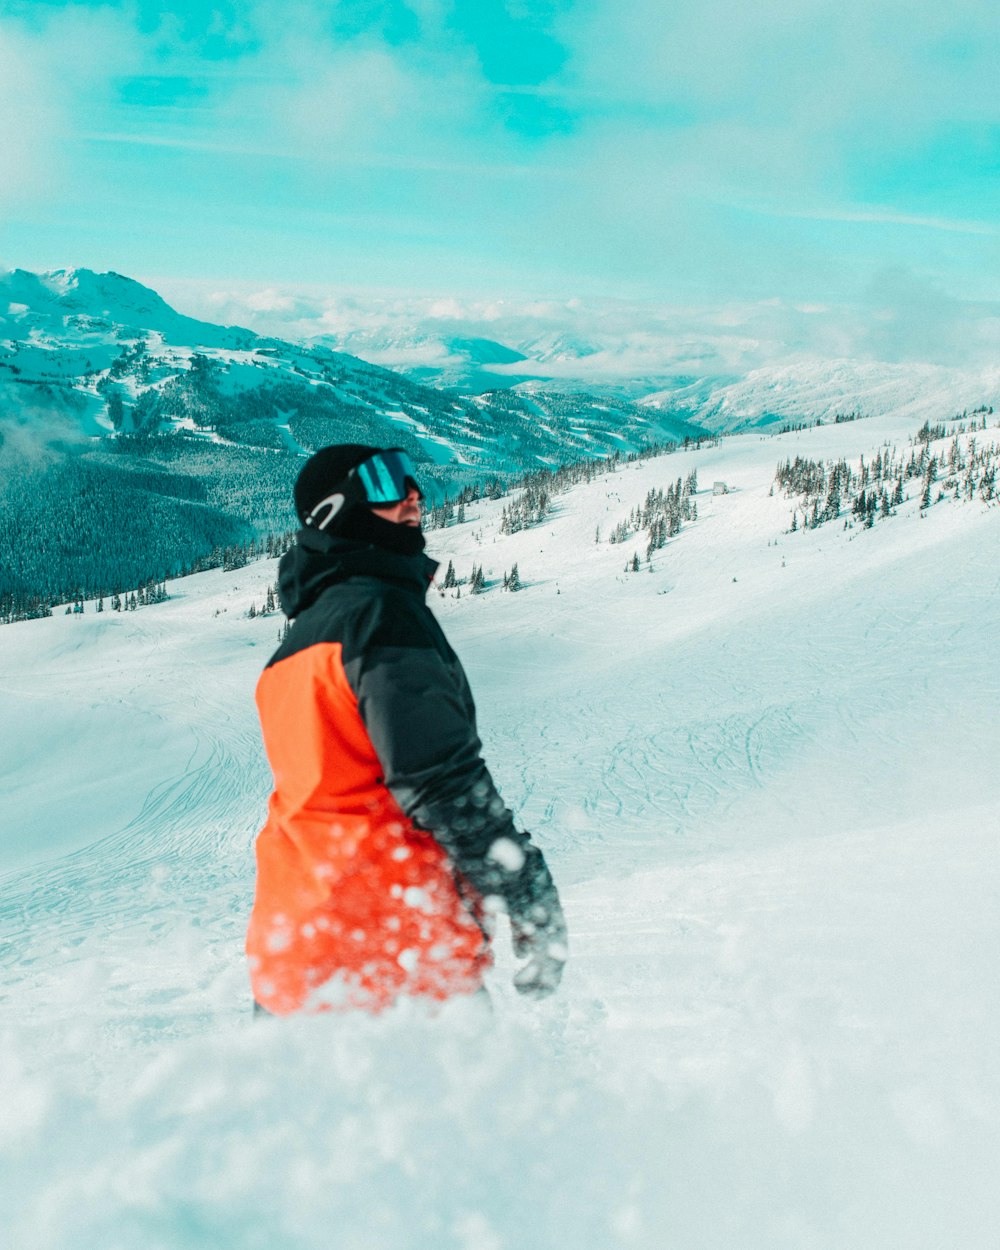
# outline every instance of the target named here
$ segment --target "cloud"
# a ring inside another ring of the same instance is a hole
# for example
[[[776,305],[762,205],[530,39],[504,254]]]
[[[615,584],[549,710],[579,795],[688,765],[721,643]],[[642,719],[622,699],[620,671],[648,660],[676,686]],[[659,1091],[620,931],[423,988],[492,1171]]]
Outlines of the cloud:
[[[866,308],[859,320],[861,347],[873,358],[893,362],[925,361],[944,364],[983,364],[995,362],[1000,348],[1000,304],[974,303],[959,300],[946,293],[939,284],[899,267],[888,267],[875,276],[866,294]]]
[[[954,171],[944,169],[959,139],[1000,123],[1000,99],[995,86],[995,66],[1000,56],[1000,23],[995,6],[967,0],[945,6],[899,0],[773,0],[764,8],[731,0],[664,6],[660,0],[641,0],[616,10],[602,0],[585,0],[562,19],[561,35],[572,53],[561,82],[595,101],[583,115],[581,150],[592,149],[592,166],[613,169],[613,153],[619,152],[618,169],[648,195],[655,192],[803,211],[860,207],[874,200],[902,216],[954,218],[954,210],[942,212],[928,195],[938,179],[944,192],[955,190]],[[983,139],[980,160],[966,160],[962,179],[986,191],[992,184],[996,148]]]
[[[1000,58],[1000,18],[983,0],[932,9],[897,0],[775,0],[763,8],[727,0],[681,5],[649,0],[614,6],[607,0],[500,0],[461,8],[449,0],[297,0],[195,5],[192,0],[154,19],[152,5],[111,9],[23,5],[36,19],[0,24],[0,203],[51,202],[64,235],[101,256],[66,255],[64,262],[141,270],[260,274],[262,287],[293,272],[358,284],[376,281],[592,296],[621,291],[686,306],[780,296],[787,304],[861,301],[873,274],[893,262],[970,292],[996,261],[994,125],[1000,121],[993,63]],[[538,49],[494,48],[513,32]]]
[[[902,213],[889,208],[872,206],[868,208],[803,211],[771,209],[771,215],[791,219],[866,224],[870,223],[910,227],[918,229],[988,237],[1000,237],[1000,225],[985,222]]]
[[[996,116],[996,93],[987,71],[996,61],[1000,30],[995,8],[978,0],[958,0],[947,6],[910,0],[769,0],[766,10],[734,0],[705,0],[697,5],[663,5],[660,0],[636,0],[625,9],[597,0],[584,0],[561,18],[561,37],[572,53],[568,78],[611,99],[645,105],[684,105],[700,118],[738,115],[754,124],[765,121],[793,124],[799,119],[839,121],[849,117],[867,117],[876,106],[883,121],[904,120],[908,131],[927,117]]]
[[[76,7],[51,11],[30,27],[10,19],[0,19],[0,207],[19,205],[53,197],[67,179],[67,163],[75,160],[73,139],[80,117],[98,108],[113,94],[114,77],[138,56],[139,40],[124,16],[105,9],[95,11]]]
[[[349,39],[332,40],[315,31],[315,12],[305,5],[309,18],[270,35],[255,61],[266,73],[235,81],[219,104],[219,119],[223,127],[248,131],[310,164],[332,167],[345,163],[406,170],[484,168],[482,126],[488,123],[489,90],[470,52],[450,41],[393,46],[370,34]]]
[[[242,287],[224,290],[188,283],[162,289],[184,312],[211,320],[246,325],[262,333],[300,340],[332,335],[346,344],[346,349],[393,368],[420,362],[445,363],[441,348],[427,341],[468,337],[494,339],[545,361],[537,371],[551,378],[630,381],[672,375],[735,376],[756,368],[799,360],[852,360],[982,367],[994,363],[1000,344],[1000,305],[957,300],[910,271],[898,267],[878,273],[861,300],[853,303],[814,303],[774,299],[670,304],[662,301],[617,299],[561,300],[466,298],[454,295],[397,295],[373,292]],[[521,373],[517,365],[496,372]]]
[[[428,2],[394,6],[412,14],[415,35],[408,39],[391,39],[386,32],[392,23],[377,20],[380,9],[349,3],[333,6],[313,0],[291,0],[286,4],[255,3],[198,24],[168,13],[144,37],[132,78],[122,84],[122,102],[86,131],[87,138],[128,148],[144,147],[296,162],[321,174],[344,168],[366,168],[400,173],[520,176],[525,170],[519,137],[507,130],[499,91],[486,79],[473,47],[445,21],[449,6]]]
[[[78,412],[74,411],[72,403],[60,402],[59,397],[42,389],[0,383],[0,488],[10,480],[13,474],[41,468],[64,457],[70,449],[82,449],[87,443],[82,431]]]
[[[36,47],[16,31],[0,26],[0,207],[19,203],[38,194],[52,180],[55,164],[54,141],[60,127],[61,109],[49,90],[49,76]]]

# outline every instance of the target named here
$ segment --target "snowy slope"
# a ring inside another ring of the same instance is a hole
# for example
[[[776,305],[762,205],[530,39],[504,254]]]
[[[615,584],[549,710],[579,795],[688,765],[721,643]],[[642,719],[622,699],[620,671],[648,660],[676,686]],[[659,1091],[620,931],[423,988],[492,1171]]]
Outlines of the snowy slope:
[[[893,415],[916,421],[936,420],[984,405],[1000,405],[1000,369],[962,370],[936,365],[816,359],[755,369],[739,380],[681,382],[647,396],[642,401],[646,406],[688,415],[689,419],[712,430],[729,431],[778,424],[834,420],[838,414],[856,413],[863,417]]]
[[[471,674],[488,758],[504,795],[546,850],[564,893],[574,950],[562,995],[545,1005],[523,1004],[509,990],[510,956],[500,947],[492,1017],[459,1006],[432,1020],[412,1008],[383,1016],[252,1024],[240,948],[252,884],[251,844],[268,791],[250,693],[280,629],[277,617],[246,618],[275,575],[270,561],[172,583],[169,603],[124,615],[60,616],[0,632],[4,790],[3,966],[0,1215],[16,1249],[216,1246],[453,1250],[703,1250],[865,1250],[875,1247],[994,1249],[1000,1238],[997,952],[998,694],[1000,507],[943,501],[921,514],[915,497],[871,530],[830,525],[789,535],[790,501],[770,489],[779,459],[858,457],[915,433],[913,420],[880,418],[768,438],[753,434],[625,467],[558,496],[545,524],[507,536],[497,530],[502,501],[470,507],[466,525],[431,534],[433,552],[464,576],[480,562],[494,586],[482,597],[440,595],[433,604]],[[646,496],[697,469],[699,515],[635,574],[624,569],[640,540],[611,545],[607,536]],[[516,561],[526,589],[509,595],[496,585]]]

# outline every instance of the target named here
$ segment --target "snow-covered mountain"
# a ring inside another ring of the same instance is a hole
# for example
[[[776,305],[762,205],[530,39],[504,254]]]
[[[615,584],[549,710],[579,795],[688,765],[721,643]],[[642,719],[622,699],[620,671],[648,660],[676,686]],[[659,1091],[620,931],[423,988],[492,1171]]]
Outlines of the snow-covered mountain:
[[[938,367],[807,360],[725,377],[693,370],[656,376],[664,342],[651,331],[627,343],[578,332],[530,334],[524,319],[510,323],[525,334],[515,346],[469,333],[415,332],[411,335],[361,330],[337,339],[406,367],[407,375],[316,341],[294,343],[177,314],[156,292],[121,275],[78,270],[36,275],[17,269],[0,277],[0,598],[122,590],[191,566],[211,552],[292,525],[288,502],[298,456],[337,440],[404,446],[418,463],[429,496],[436,501],[470,483],[685,439],[702,433],[895,414],[918,420],[995,404],[1000,396],[1000,369],[972,374]],[[105,552],[108,567],[95,584],[88,551]],[[696,366],[706,341],[696,334],[684,354]],[[427,379],[466,386],[479,379],[468,394],[426,384]],[[64,501],[58,513],[44,505],[49,495]],[[500,386],[474,394],[494,378]]]
[[[703,348],[683,352],[679,362],[676,349],[667,349],[663,341],[643,333],[587,337],[562,328],[539,332],[530,320],[515,317],[501,321],[497,328],[511,336],[502,342],[476,335],[470,327],[464,335],[439,318],[429,318],[406,327],[392,326],[313,336],[308,340],[342,350],[429,384],[475,394],[504,388],[530,392],[573,394],[582,392],[631,402],[670,385],[705,353]],[[706,374],[703,381],[709,388],[726,379]]]
[[[359,422],[374,442],[398,441],[427,463],[506,471],[634,448],[650,441],[685,437],[691,427],[662,413],[619,402],[611,408],[603,400],[582,392],[570,406],[561,392],[550,405],[543,393],[533,393],[531,405],[452,395],[318,342],[299,345],[238,328],[216,326],[177,314],[154,291],[120,275],[76,270],[37,275],[18,270],[0,276],[0,383],[16,381],[18,390],[4,389],[8,407],[30,387],[59,388],[79,413],[83,432],[90,437],[116,433],[185,431],[218,440],[220,424],[229,443],[300,451],[348,437]],[[455,339],[432,348],[479,366],[516,364],[520,353],[483,339]],[[116,394],[125,409],[114,420],[109,411],[109,394]],[[427,354],[428,344],[414,339],[408,349]],[[199,373],[190,367],[196,354],[204,366]],[[377,355],[377,340],[368,344]]]
[[[965,409],[996,402],[998,366],[975,344],[988,342],[989,308],[980,310],[984,322],[969,326],[967,352],[955,327],[932,359],[913,356],[889,330],[895,323],[890,309],[873,318],[872,309],[799,308],[772,301],[726,308],[675,308],[615,302],[526,302],[434,300],[392,301],[355,297],[324,308],[296,302],[298,331],[304,335],[328,319],[347,327],[353,315],[366,328],[323,340],[427,382],[473,391],[515,386],[519,391],[577,391],[647,402],[657,409],[686,413],[692,420],[720,429],[749,428],[758,423],[803,423],[854,412],[869,416],[894,411],[933,419],[942,408]],[[510,361],[488,346],[497,342],[518,357]],[[470,342],[488,343],[484,354],[467,347]]]
[[[936,418],[942,411],[958,412],[1000,402],[1000,366],[975,369],[924,363],[794,356],[791,360],[738,373],[715,362],[700,361],[697,345],[677,360],[665,344],[649,337],[615,343],[585,340],[567,333],[555,333],[516,341],[516,360],[506,361],[501,354],[479,360],[443,339],[417,334],[395,338],[370,333],[352,347],[359,355],[428,382],[471,391],[509,387],[522,394],[587,392],[626,400],[712,430],[729,432],[776,424],[827,422],[850,413],[863,417],[892,414],[923,420]],[[699,371],[709,362],[713,370]]]
[[[809,360],[754,370],[741,379],[678,379],[672,386],[644,397],[642,404],[675,414],[684,412],[692,421],[713,430],[730,431],[788,423],[830,422],[851,414],[861,417],[895,415],[919,422],[983,406],[1000,407],[1000,366],[975,372],[927,364],[897,364],[843,360]]]
[[[488,338],[448,334],[416,329],[397,334],[385,327],[374,330],[354,330],[339,334],[323,334],[309,340],[338,351],[346,352],[433,386],[478,393],[515,385],[519,380],[535,377],[533,364],[524,353]]]
[[[766,436],[757,431],[597,473],[554,495],[544,520],[510,533],[511,498],[476,501],[463,524],[430,533],[431,551],[466,579],[474,563],[485,568],[485,594],[432,593],[432,604],[471,675],[487,757],[503,795],[545,849],[564,896],[572,954],[559,998],[532,1005],[510,990],[511,953],[501,932],[489,1016],[455,1006],[432,1019],[412,1004],[379,1016],[253,1023],[241,944],[253,886],[252,844],[270,788],[252,705],[252,686],[277,641],[281,618],[259,614],[276,573],[271,559],[170,582],[168,602],[131,612],[86,612],[2,627],[0,1001],[4,1097],[0,1128],[0,1204],[7,1243],[19,1250],[223,1247],[644,1250],[994,1249],[999,1222],[1000,1076],[996,974],[1000,785],[995,652],[1000,629],[999,506],[965,479],[1000,438],[994,415],[961,432],[942,411],[943,437],[896,415]],[[788,532],[803,499],[775,482],[775,465],[796,463],[811,489],[841,460],[866,481],[914,456],[927,462],[886,516],[852,513]],[[646,502],[695,474],[692,516],[646,560]],[[517,564],[524,589],[505,594],[502,576]],[[921,506],[934,461],[933,498]]]
[[[470,483],[699,435],[687,420],[616,398],[539,390],[523,397],[509,390],[468,396],[441,390],[319,343],[297,344],[232,327],[216,326],[180,315],[150,289],[119,275],[77,270],[38,275],[18,270],[0,275],[0,598],[94,591],[92,549],[109,556],[99,584],[108,593],[187,567],[210,552],[292,524],[290,487],[299,457],[332,442],[404,446],[416,462],[430,499],[439,499]],[[458,340],[448,347],[470,359],[510,363],[518,354],[483,340]],[[49,495],[62,499],[59,512],[43,506]]]
[[[72,340],[74,329],[82,337],[108,330],[154,332],[175,346],[228,348],[242,351],[258,336],[237,327],[226,328],[185,316],[172,309],[156,292],[134,280],[112,272],[99,274],[86,269],[58,270],[40,274],[17,269],[0,275],[0,337],[10,339]]]

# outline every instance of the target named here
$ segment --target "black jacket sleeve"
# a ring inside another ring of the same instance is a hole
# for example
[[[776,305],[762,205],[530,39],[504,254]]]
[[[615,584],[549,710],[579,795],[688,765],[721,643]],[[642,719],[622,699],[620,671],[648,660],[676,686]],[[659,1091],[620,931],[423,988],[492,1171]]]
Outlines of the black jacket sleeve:
[[[464,672],[429,610],[406,592],[383,596],[352,647],[345,647],[344,668],[358,700],[359,711],[384,772],[385,783],[406,815],[419,827],[431,833],[445,849],[458,871],[484,896],[500,895],[514,914],[542,901],[553,886],[542,856],[527,834],[517,830],[482,758],[472,698]]]

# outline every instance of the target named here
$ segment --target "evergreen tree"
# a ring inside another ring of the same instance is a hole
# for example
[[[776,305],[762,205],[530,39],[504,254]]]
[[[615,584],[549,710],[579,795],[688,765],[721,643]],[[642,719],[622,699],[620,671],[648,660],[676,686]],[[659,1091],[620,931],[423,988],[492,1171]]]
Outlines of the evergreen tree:
[[[116,388],[109,391],[106,398],[107,413],[113,428],[117,431],[121,430],[124,420],[124,407],[120,392]]]
[[[823,514],[824,520],[834,520],[839,517],[841,509],[840,480],[839,474],[831,472],[826,502]]]
[[[937,478],[937,469],[938,465],[937,458],[933,456],[929,458],[924,475],[924,488],[921,500],[921,509],[925,509],[930,506],[932,499],[932,487]]]

